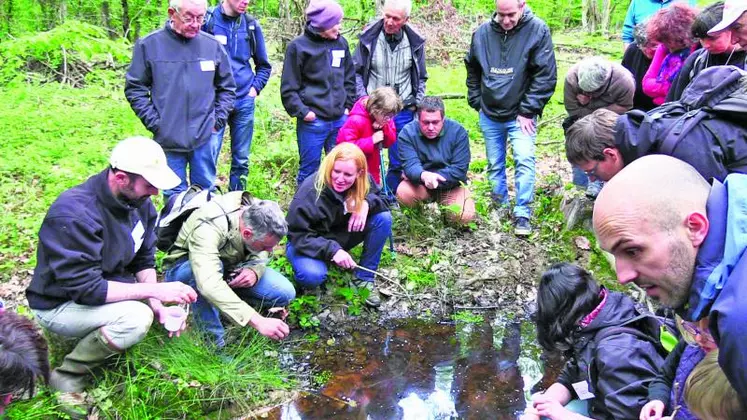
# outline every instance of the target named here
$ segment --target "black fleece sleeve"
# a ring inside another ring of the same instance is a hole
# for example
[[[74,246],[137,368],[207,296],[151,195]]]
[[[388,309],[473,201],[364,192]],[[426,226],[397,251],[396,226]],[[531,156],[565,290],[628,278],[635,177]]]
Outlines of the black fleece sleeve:
[[[40,242],[39,246],[43,248],[44,254],[48,268],[53,274],[57,287],[63,290],[69,299],[81,305],[97,306],[105,304],[108,287],[108,283],[102,276],[102,251],[104,243],[102,230],[98,227],[72,217],[65,216],[47,218],[43,223],[39,233]]]
[[[685,349],[688,344],[685,340],[681,339],[662,364],[656,377],[651,382],[648,389],[648,401],[658,400],[661,401],[668,407],[671,391],[675,377],[676,371],[681,357]]]
[[[315,197],[294,197],[289,207],[288,213],[286,217],[288,224],[289,232],[288,237],[296,251],[306,256],[326,261],[330,261],[336,252],[343,248],[338,242],[321,236],[314,228],[315,223],[324,216],[315,204]]]
[[[539,35],[541,38],[535,48],[530,52],[529,63],[527,69],[529,73],[529,85],[525,94],[519,106],[519,115],[529,118],[541,115],[543,110],[547,103],[554,93],[557,81],[557,69],[552,40],[549,28],[544,27]]]

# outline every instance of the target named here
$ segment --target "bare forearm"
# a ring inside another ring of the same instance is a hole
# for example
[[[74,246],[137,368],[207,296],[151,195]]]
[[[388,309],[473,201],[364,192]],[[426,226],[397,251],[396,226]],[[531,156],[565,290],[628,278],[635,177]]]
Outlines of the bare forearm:
[[[542,394],[551,399],[559,402],[563,405],[566,405],[571,400],[572,396],[570,392],[566,387],[559,383],[555,383]]]
[[[156,270],[152,268],[148,269],[142,270],[136,273],[136,278],[139,283],[148,284],[157,284],[157,279]],[[161,301],[153,298],[149,298],[149,305],[154,309],[158,307],[162,306]]]
[[[110,303],[131,300],[138,300],[149,299],[154,296],[154,285],[149,283],[126,283],[114,281],[107,281],[108,285],[106,300],[106,303]]]

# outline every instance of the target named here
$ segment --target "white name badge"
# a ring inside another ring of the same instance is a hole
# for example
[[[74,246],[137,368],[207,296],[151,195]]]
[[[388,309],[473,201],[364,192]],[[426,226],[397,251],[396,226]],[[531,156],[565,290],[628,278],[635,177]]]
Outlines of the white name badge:
[[[202,71],[205,72],[211,71],[215,71],[215,65],[214,61],[210,60],[202,60],[204,61],[200,61],[200,66]]]
[[[332,67],[340,67],[343,59],[344,59],[345,55],[345,51],[343,50],[333,50],[331,51],[332,55]]]
[[[145,232],[144,227],[141,221],[138,221],[131,233],[131,236],[133,240],[134,246],[134,253],[137,253],[141,246],[144,240],[144,236]]]
[[[596,396],[588,390],[588,384],[585,380],[580,382],[574,383],[572,385],[574,389],[580,400],[586,400],[591,399]]]
[[[225,45],[227,44],[227,37],[224,35],[223,35],[218,34],[214,35],[216,39],[220,44]]]

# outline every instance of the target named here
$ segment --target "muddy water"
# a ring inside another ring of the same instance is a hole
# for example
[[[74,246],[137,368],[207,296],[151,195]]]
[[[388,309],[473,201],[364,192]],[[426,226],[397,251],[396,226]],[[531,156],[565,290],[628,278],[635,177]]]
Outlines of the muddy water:
[[[375,329],[364,334],[357,333],[327,342],[316,342],[310,361],[320,371],[332,372],[330,379],[322,389],[303,393],[298,399],[272,411],[268,418],[288,420],[314,419],[515,419],[524,408],[533,388],[548,386],[557,374],[558,360],[545,364],[531,323],[500,316],[492,321],[481,324],[436,324],[419,321],[406,321],[391,329]]]

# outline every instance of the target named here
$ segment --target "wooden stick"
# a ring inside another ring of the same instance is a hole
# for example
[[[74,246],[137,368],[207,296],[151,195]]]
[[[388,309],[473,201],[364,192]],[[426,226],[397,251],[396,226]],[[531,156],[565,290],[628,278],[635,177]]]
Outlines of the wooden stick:
[[[356,264],[355,267],[364,271],[377,275],[382,278],[393,284],[398,286],[404,292],[404,296],[412,303],[412,299],[407,289],[398,282],[374,270],[369,269],[360,265]]]
[[[502,307],[497,305],[481,306],[468,306],[454,305],[454,309],[467,310],[482,310],[497,309],[501,309]]]

